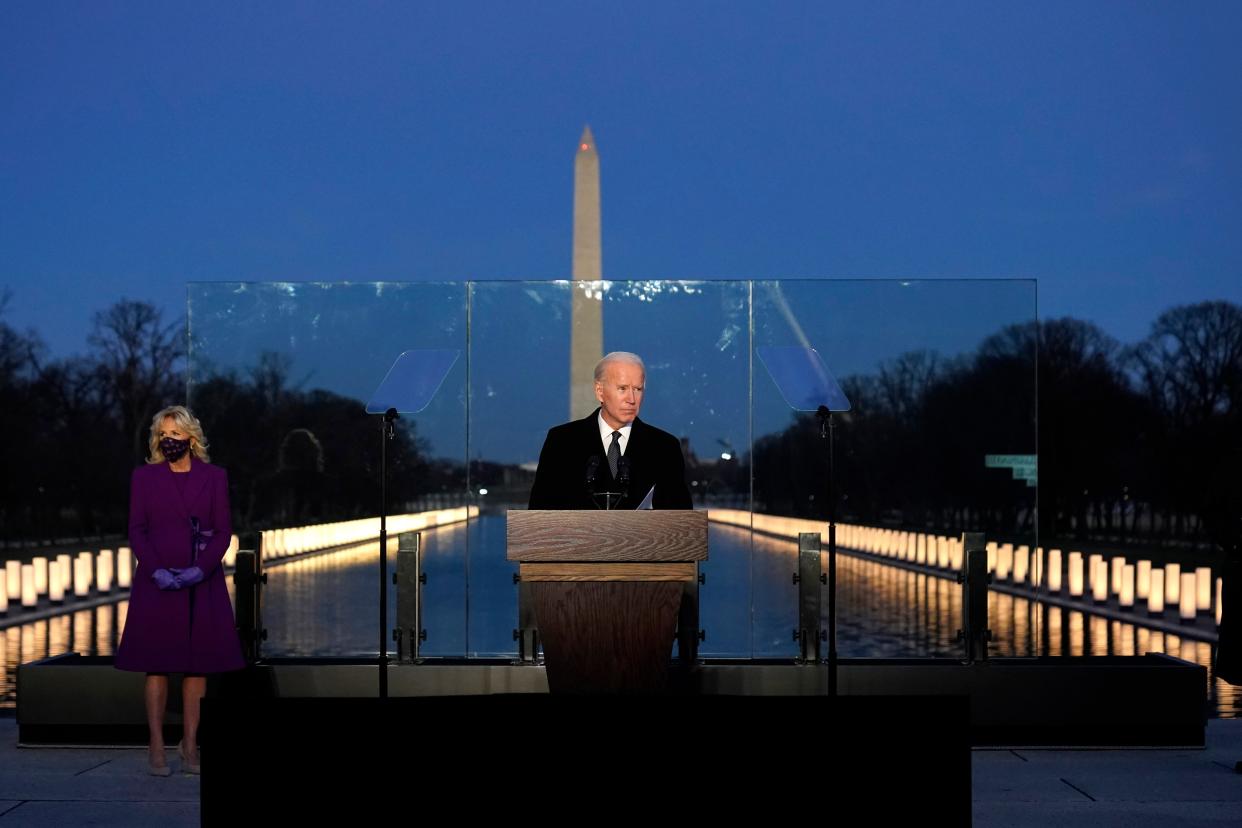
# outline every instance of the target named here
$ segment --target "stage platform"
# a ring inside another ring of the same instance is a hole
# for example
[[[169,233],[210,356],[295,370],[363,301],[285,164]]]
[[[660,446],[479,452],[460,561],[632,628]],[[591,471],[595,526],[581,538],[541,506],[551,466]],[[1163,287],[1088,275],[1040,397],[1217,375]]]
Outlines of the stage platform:
[[[845,659],[838,666],[841,697],[962,697],[969,701],[968,736],[971,746],[1107,747],[1136,746],[1202,747],[1206,719],[1205,668],[1167,656],[1153,654],[1137,657],[1106,656],[1073,658],[995,659],[970,665],[951,660]],[[145,742],[145,718],[142,706],[141,675],[114,670],[110,658],[67,655],[19,667],[17,720],[22,744],[139,744]],[[224,699],[372,698],[378,695],[377,667],[373,659],[270,659],[242,672],[211,680],[209,695]],[[505,661],[439,660],[389,666],[389,695],[394,698],[547,694],[544,668]],[[823,664],[802,665],[785,662],[706,662],[674,672],[671,694],[685,696],[826,697],[829,671]],[[175,693],[170,695],[170,734],[178,725]]]

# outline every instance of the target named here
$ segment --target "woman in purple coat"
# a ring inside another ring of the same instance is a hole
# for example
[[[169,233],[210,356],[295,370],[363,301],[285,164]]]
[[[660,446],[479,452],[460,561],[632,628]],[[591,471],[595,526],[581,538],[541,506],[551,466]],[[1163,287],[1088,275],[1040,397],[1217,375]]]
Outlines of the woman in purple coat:
[[[119,669],[146,673],[145,702],[150,735],[148,764],[153,775],[168,776],[162,732],[170,673],[182,673],[184,736],[178,747],[184,773],[199,773],[196,733],[207,674],[240,669],[244,664],[221,562],[231,541],[231,521],[226,470],[208,463],[207,445],[200,422],[183,406],[172,406],[157,413],[151,423],[148,464],[134,470],[131,487],[129,539],[137,563],[126,622],[114,663]]]

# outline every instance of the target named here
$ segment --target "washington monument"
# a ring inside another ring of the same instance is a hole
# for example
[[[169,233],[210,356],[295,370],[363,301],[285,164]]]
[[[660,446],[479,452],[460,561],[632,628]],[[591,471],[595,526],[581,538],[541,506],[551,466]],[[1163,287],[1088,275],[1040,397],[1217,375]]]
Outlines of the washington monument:
[[[579,141],[575,161],[574,183],[572,275],[573,282],[599,282],[602,278],[602,265],[599,160],[594,137],[587,125]],[[585,285],[573,284],[572,291],[569,419],[573,420],[584,417],[596,408],[598,404],[594,394],[593,369],[603,355],[602,316],[602,296],[598,290],[588,291]]]

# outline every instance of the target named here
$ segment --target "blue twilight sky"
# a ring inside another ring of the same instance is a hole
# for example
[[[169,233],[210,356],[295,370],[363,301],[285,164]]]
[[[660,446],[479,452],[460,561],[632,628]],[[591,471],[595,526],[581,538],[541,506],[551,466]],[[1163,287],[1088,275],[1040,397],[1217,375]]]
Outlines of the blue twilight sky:
[[[0,7],[0,275],[12,294],[6,321],[38,330],[57,355],[82,350],[91,315],[122,296],[151,300],[179,316],[187,281],[547,279],[569,275],[573,155],[584,122],[593,126],[602,163],[604,271],[606,278],[1031,277],[1039,279],[1040,314],[1090,318],[1127,343],[1141,337],[1159,312],[1175,304],[1222,298],[1242,303],[1242,4],[1235,2],[642,3],[590,2],[358,3],[10,2]]]

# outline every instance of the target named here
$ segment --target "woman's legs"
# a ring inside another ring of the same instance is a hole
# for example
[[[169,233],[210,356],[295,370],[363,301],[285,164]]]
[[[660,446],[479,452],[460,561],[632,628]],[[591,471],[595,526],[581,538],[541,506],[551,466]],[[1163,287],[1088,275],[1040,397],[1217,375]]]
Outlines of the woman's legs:
[[[163,674],[147,674],[144,689],[144,696],[149,732],[149,764],[154,768],[165,767],[163,725],[168,693],[168,676]]]
[[[182,682],[184,735],[183,740],[183,749],[184,755],[197,764],[197,731],[200,715],[200,703],[205,693],[206,687],[206,677],[201,675],[186,675]]]

